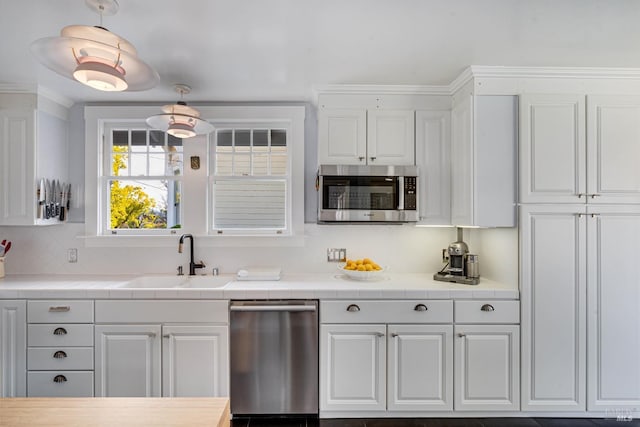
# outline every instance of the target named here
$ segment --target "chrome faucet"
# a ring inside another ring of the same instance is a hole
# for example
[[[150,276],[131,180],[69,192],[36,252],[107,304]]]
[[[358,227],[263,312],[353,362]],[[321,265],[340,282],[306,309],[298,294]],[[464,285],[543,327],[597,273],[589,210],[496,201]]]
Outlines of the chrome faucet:
[[[195,270],[199,268],[203,268],[206,266],[202,260],[198,263],[194,263],[194,237],[190,234],[183,234],[179,240],[178,252],[181,253],[183,252],[183,247],[184,239],[186,238],[190,239],[190,254],[189,271],[189,275],[191,276],[195,275]]]

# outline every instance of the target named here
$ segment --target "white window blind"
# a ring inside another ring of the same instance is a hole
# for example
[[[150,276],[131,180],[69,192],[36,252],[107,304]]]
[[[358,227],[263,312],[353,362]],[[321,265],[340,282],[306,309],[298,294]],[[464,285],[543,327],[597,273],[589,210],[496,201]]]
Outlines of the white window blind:
[[[217,233],[232,232],[243,234],[260,233],[286,233],[290,226],[290,184],[291,170],[286,128],[267,127],[259,123],[243,123],[232,126],[216,125],[212,147],[212,198],[213,228]]]
[[[214,179],[214,219],[216,228],[255,229],[283,229],[286,225],[286,184],[285,180],[227,179]]]

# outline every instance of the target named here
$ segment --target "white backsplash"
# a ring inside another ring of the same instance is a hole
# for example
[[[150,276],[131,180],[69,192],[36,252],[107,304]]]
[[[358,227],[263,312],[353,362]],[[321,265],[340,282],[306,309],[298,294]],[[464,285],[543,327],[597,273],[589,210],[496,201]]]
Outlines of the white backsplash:
[[[218,267],[221,273],[235,273],[239,268],[252,265],[261,266],[282,266],[283,274],[333,272],[337,265],[326,261],[326,248],[346,248],[348,258],[369,257],[395,271],[405,273],[433,273],[441,268],[441,250],[457,238],[454,228],[423,228],[406,225],[318,225],[309,223],[305,225],[305,242],[303,247],[202,247],[195,238],[195,261],[203,260],[208,267],[204,270],[210,274],[212,267]],[[177,253],[178,237],[174,248],[164,247],[139,248],[119,247],[85,247],[83,238],[76,237],[84,234],[84,223],[69,223],[47,227],[0,227],[0,237],[13,241],[12,249],[6,259],[6,274],[174,274],[178,265],[188,266],[188,251],[182,254]],[[464,230],[464,239],[469,245],[471,252],[480,255],[481,276],[518,286],[517,228],[488,230]],[[78,263],[67,263],[68,248],[78,248]]]

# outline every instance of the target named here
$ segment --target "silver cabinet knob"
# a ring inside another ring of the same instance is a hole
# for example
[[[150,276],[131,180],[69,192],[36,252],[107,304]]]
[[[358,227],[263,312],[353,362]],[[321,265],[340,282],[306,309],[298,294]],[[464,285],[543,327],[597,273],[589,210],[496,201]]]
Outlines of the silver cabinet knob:
[[[366,158],[364,156],[360,156],[359,158],[358,156],[359,161],[362,161]]]
[[[481,311],[490,312],[495,311],[494,307],[490,304],[485,304],[481,306]]]
[[[381,337],[380,338],[385,336],[385,334],[383,333],[378,332],[375,334],[377,337]]]
[[[53,333],[55,335],[65,335],[67,334],[67,330],[65,328],[59,327],[55,329]]]
[[[461,338],[465,337],[466,335],[463,333],[458,333],[457,336]]]
[[[61,350],[60,351],[56,351],[53,355],[53,358],[59,359],[66,358],[67,356],[66,352],[65,352]]]
[[[391,333],[391,337],[392,337],[394,338],[399,336],[399,334],[395,333]]]
[[[370,157],[371,162],[372,161],[374,161],[378,158],[376,157]]]
[[[167,339],[171,337],[170,336],[169,334],[165,334],[164,336],[163,334],[163,338]]]
[[[360,311],[360,307],[358,305],[354,304],[350,304],[347,308],[346,310],[350,312],[358,312]]]
[[[418,311],[423,312],[428,310],[427,306],[425,304],[419,303],[421,304],[417,304],[414,308],[414,311]]]
[[[67,378],[63,375],[58,375],[54,377],[53,382],[56,383],[62,383],[67,382]]]

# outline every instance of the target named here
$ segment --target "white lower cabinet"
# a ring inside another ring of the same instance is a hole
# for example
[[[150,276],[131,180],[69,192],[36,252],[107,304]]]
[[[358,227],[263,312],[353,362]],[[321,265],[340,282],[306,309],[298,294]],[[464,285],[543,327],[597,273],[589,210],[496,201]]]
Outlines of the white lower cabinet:
[[[456,325],[455,330],[455,410],[520,410],[519,389],[519,379],[520,375],[519,364],[519,325]]]
[[[194,397],[225,396],[229,394],[227,375],[228,357],[228,326],[215,326],[211,325],[201,326],[179,325],[163,326],[162,364],[163,378],[163,397]]]
[[[26,392],[26,301],[24,300],[0,300],[0,397],[26,397]]]
[[[27,304],[28,335],[27,362],[27,396],[32,397],[92,397],[94,386],[94,356],[93,333],[94,306],[92,300],[29,300]]]
[[[95,397],[161,397],[161,325],[95,325]]]
[[[95,395],[102,397],[124,396],[129,397],[204,397],[229,396],[228,345],[228,302],[198,300],[160,301],[112,301],[96,301],[95,352]],[[165,318],[172,323],[162,323]]]
[[[320,413],[378,412],[387,411],[428,411],[453,409],[453,325],[453,309],[451,301],[357,301],[353,302],[331,301],[321,303],[320,352]],[[408,321],[412,324],[388,323],[394,319],[398,321]],[[343,324],[330,323],[348,320],[354,323]],[[421,321],[436,324],[420,324]]]

